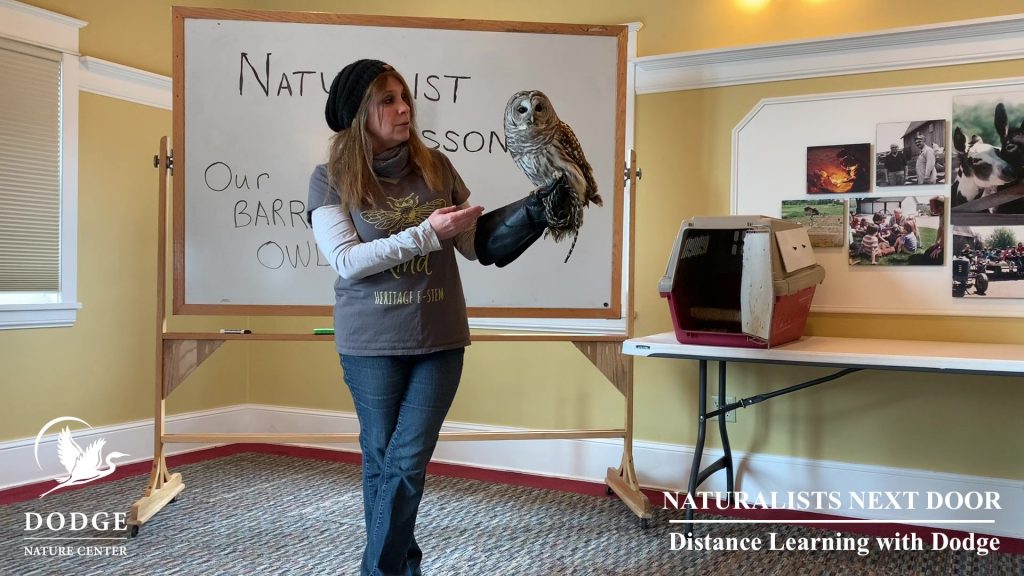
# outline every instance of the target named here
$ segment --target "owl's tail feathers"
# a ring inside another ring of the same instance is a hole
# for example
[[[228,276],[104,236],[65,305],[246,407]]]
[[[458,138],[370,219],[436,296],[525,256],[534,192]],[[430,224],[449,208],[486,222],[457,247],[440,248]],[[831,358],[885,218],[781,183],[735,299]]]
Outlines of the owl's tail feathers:
[[[571,234],[576,234],[581,226],[583,217],[582,208],[582,203],[576,194],[567,186],[558,186],[553,193],[544,199],[545,215],[547,222],[547,232],[555,242],[559,242]]]
[[[571,234],[573,238],[572,243],[564,261],[567,263],[575,247],[583,221],[583,209],[586,204],[580,197],[567,186],[561,186],[545,200],[546,215],[548,222],[547,232],[555,242],[559,242]],[[600,201],[599,195],[595,200]]]
[[[567,263],[574,249],[578,239],[579,234],[579,230],[577,229],[574,234],[572,243],[563,263]]]
[[[594,194],[590,197],[589,201],[595,204],[599,207],[603,207],[603,200],[600,194]]]

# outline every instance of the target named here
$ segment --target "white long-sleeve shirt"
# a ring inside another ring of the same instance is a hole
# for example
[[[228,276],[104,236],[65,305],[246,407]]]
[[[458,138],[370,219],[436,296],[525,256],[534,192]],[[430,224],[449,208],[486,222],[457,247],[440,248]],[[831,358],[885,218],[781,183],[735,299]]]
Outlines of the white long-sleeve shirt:
[[[312,225],[316,244],[331,266],[344,279],[357,279],[381,272],[416,257],[441,249],[441,243],[428,220],[387,237],[365,242],[361,241],[348,211],[335,204],[318,207],[312,213]],[[474,244],[475,226],[456,236],[453,240],[456,248],[466,259],[476,260]],[[466,202],[459,206],[464,208],[470,205]]]

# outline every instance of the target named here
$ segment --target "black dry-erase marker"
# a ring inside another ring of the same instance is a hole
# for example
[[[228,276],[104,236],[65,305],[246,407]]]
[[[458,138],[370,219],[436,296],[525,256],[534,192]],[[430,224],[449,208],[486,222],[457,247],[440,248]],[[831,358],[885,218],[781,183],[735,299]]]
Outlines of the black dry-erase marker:
[[[253,332],[249,329],[221,329],[220,332],[222,334],[237,334],[241,335],[246,334],[250,334]]]

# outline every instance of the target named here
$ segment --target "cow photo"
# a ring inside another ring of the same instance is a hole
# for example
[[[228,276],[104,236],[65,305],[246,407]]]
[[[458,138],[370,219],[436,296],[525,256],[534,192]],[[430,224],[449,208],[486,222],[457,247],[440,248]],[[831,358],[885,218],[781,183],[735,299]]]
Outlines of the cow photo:
[[[961,96],[953,99],[952,161],[953,173],[951,192],[951,223],[956,226],[1024,225],[1024,97],[1024,92],[1002,94],[988,94]]]

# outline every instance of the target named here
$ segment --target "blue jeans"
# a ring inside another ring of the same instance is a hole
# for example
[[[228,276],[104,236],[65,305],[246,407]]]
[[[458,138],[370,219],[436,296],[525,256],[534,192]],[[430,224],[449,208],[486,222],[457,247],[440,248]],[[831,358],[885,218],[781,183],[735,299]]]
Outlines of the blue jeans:
[[[427,465],[435,448],[441,426],[455,396],[463,369],[464,348],[427,354],[400,356],[340,356],[345,381],[351,392],[360,425],[364,513],[367,537],[361,568],[362,576],[419,575],[422,553],[414,538],[415,521],[424,486]]]

